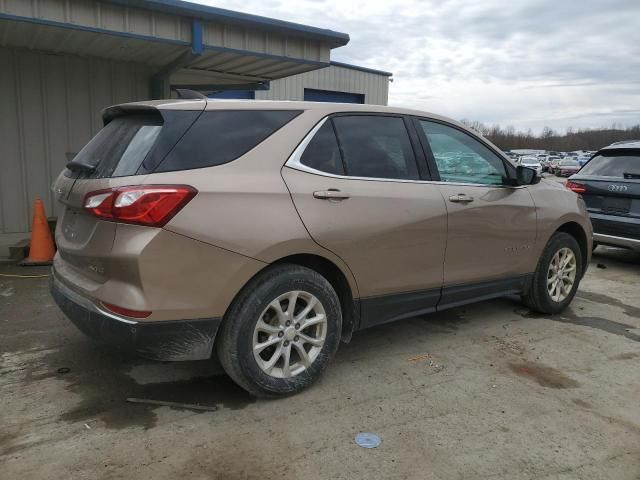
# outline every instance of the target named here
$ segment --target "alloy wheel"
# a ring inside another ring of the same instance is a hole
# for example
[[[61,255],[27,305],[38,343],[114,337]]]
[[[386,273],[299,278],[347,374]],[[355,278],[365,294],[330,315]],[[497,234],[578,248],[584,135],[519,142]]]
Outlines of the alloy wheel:
[[[255,360],[262,371],[271,376],[278,378],[288,378],[298,375],[311,366],[321,351],[327,337],[327,321],[325,309],[319,299],[309,292],[297,290],[282,294],[272,301],[261,314],[254,329],[252,347]]]
[[[576,279],[577,261],[575,255],[571,249],[565,247],[557,251],[550,263],[547,275],[547,287],[550,298],[555,302],[561,302],[567,298],[571,292]]]

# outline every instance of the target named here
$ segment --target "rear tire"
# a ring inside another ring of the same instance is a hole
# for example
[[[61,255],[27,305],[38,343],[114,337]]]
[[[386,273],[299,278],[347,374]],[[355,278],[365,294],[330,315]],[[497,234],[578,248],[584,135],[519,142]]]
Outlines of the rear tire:
[[[317,380],[337,351],[340,340],[342,317],[338,296],[329,282],[317,272],[303,266],[282,264],[270,267],[250,281],[240,293],[225,316],[216,340],[217,354],[226,373],[239,385],[253,395],[261,397],[278,397],[299,392]]]
[[[557,232],[552,236],[544,250],[539,261],[528,292],[522,298],[523,302],[531,309],[541,313],[554,314],[563,311],[571,302],[574,297],[579,285],[583,270],[583,262],[580,248],[575,238],[565,232]]]

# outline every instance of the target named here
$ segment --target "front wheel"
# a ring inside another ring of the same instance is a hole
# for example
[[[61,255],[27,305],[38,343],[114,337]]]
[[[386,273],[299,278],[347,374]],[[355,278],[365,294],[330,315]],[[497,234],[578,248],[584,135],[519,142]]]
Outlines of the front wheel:
[[[559,313],[567,307],[575,295],[583,272],[582,255],[578,243],[574,237],[564,232],[558,232],[550,239],[539,261],[529,290],[523,297],[524,303],[534,310],[546,314],[552,314]]]
[[[336,292],[328,281],[316,271],[297,265],[279,265],[267,269],[249,282],[229,309],[219,332],[216,346],[219,359],[227,374],[239,385],[252,394],[261,397],[275,397],[299,392],[317,379],[336,353],[340,339],[342,319],[340,304]]]

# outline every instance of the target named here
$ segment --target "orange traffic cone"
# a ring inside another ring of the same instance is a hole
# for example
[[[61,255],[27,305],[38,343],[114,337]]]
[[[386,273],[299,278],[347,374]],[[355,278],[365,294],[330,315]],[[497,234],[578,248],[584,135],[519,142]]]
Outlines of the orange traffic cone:
[[[44,206],[41,200],[38,197],[35,202],[30,246],[28,257],[20,265],[51,265],[55,253],[55,249],[46,216]]]

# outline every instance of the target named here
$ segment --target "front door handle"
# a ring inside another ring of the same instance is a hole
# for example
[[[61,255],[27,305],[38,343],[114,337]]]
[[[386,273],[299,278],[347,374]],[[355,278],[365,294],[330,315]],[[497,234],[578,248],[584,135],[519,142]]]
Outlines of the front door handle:
[[[334,201],[341,201],[350,198],[350,195],[337,189],[327,189],[329,190],[317,191],[313,192],[314,198],[319,199]]]
[[[449,201],[456,203],[469,203],[473,201],[475,199],[471,196],[469,196],[465,194],[459,194],[457,195],[453,195],[449,197]]]

